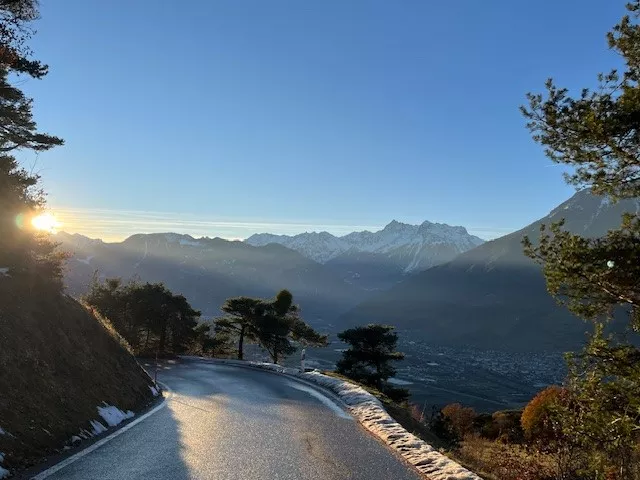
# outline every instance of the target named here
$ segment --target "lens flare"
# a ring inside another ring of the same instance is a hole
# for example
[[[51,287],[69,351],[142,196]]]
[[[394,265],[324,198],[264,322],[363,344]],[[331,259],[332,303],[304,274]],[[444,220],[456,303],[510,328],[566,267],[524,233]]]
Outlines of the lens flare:
[[[31,221],[32,226],[37,230],[44,231],[52,233],[56,231],[60,224],[55,217],[55,216],[49,213],[44,213],[33,218]]]

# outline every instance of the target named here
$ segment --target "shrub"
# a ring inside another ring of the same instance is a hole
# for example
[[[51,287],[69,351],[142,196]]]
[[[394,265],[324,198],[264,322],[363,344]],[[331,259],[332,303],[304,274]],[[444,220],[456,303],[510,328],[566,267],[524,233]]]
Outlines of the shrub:
[[[531,400],[522,413],[520,421],[526,438],[533,441],[544,442],[552,440],[556,440],[559,435],[555,415],[556,409],[564,405],[568,402],[568,391],[562,387],[556,386],[550,386],[540,392]]]
[[[496,438],[513,443],[518,443],[522,442],[524,436],[522,427],[521,426],[521,420],[522,410],[505,410],[503,411],[498,411],[492,414],[492,424],[497,434]]]
[[[470,407],[464,407],[458,403],[446,405],[442,410],[443,416],[450,422],[453,433],[457,438],[462,439],[466,435],[472,433],[475,419],[477,415],[474,409]]]
[[[404,388],[394,387],[388,384],[387,384],[382,387],[382,392],[395,402],[399,404],[406,403],[410,396],[410,393],[408,389]]]
[[[478,473],[484,478],[499,480],[554,480],[558,478],[552,459],[543,454],[530,452],[521,446],[498,443],[472,436],[466,436],[456,456],[465,466]]]

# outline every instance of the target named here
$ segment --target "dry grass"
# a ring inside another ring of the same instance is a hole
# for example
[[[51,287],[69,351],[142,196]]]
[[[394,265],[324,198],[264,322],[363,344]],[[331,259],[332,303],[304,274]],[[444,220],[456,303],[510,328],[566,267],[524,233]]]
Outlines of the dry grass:
[[[455,452],[451,452],[450,456],[467,468],[475,472],[487,480],[550,480],[556,478],[556,473],[553,459],[549,456],[535,452],[531,452],[521,446],[512,444],[505,444],[473,436],[467,436]]]
[[[555,478],[554,464],[551,457],[540,454],[530,452],[518,445],[506,444],[473,436],[467,436],[458,449],[446,451],[447,443],[435,435],[425,424],[418,421],[410,406],[400,405],[392,401],[385,395],[374,388],[361,384],[334,372],[325,370],[324,374],[357,384],[381,400],[390,415],[407,430],[439,450],[466,468],[476,473],[486,480],[549,480]]]
[[[106,319],[98,319],[72,298],[50,291],[40,291],[36,294],[5,278],[0,287],[0,427],[12,435],[0,435],[0,450],[6,454],[5,466],[16,467],[28,465],[55,451],[83,428],[89,429],[89,420],[97,418],[96,407],[104,401],[123,409],[137,410],[152,400],[149,378],[126,348],[119,336],[114,336],[112,328]]]
[[[109,334],[111,336],[119,342],[122,348],[132,355],[134,354],[134,350],[129,343],[116,329],[113,325],[110,320],[102,315],[96,310],[82,301],[78,302],[84,307],[88,314],[96,318]]]

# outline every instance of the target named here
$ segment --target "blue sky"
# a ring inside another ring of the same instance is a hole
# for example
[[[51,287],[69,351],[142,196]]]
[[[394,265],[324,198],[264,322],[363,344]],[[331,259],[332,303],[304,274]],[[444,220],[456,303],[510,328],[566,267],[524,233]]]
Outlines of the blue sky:
[[[38,57],[50,64],[50,75],[41,81],[26,80],[23,88],[35,98],[35,115],[42,129],[65,138],[66,146],[38,155],[24,154],[23,163],[41,173],[51,206],[68,230],[114,240],[135,232],[170,231],[241,239],[257,231],[284,233],[323,229],[342,234],[354,228],[377,228],[394,219],[414,223],[426,220],[462,225],[485,239],[517,229],[544,215],[573,193],[531,139],[518,110],[527,91],[539,91],[549,75],[571,89],[593,84],[596,72],[609,69],[617,61],[606,45],[605,34],[623,13],[624,0],[458,1],[454,2],[350,0],[303,1],[285,0],[196,0],[185,2],[44,0],[33,47]]]

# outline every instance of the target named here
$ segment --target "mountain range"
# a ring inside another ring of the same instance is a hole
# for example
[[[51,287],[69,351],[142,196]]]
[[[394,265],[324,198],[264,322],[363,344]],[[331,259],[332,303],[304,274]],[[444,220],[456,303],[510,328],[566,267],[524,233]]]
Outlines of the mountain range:
[[[402,336],[442,345],[504,350],[552,350],[572,348],[582,342],[588,326],[571,315],[548,295],[540,267],[522,254],[521,240],[524,235],[537,239],[540,225],[565,219],[565,228],[581,235],[597,237],[618,226],[623,212],[640,213],[640,200],[627,200],[614,204],[583,189],[544,217],[512,234],[487,242],[468,234],[465,228],[427,222],[420,225],[409,225],[394,221],[378,232],[354,232],[339,238],[326,232],[284,236],[265,234],[254,235],[243,242],[204,237],[199,239],[174,233],[133,235],[122,242],[108,243],[78,235],[56,234],[62,249],[71,252],[66,277],[69,292],[78,296],[86,291],[96,270],[100,277],[138,278],[144,281],[162,281],[171,289],[184,295],[206,316],[216,316],[223,301],[230,296],[245,295],[269,297],[284,287],[292,291],[307,320],[326,331],[337,331],[351,325],[376,322],[396,325]]]
[[[308,258],[325,265],[347,282],[361,287],[366,290],[377,290],[389,288],[409,275],[451,260],[460,254],[482,244],[483,240],[468,233],[464,227],[430,222],[426,221],[419,225],[410,225],[393,220],[381,230],[376,232],[364,231],[350,233],[344,236],[338,237],[326,232],[306,232],[294,236],[276,235],[265,233],[252,235],[245,242],[254,246],[263,246],[271,244],[279,244],[296,251]]]
[[[219,308],[227,297],[243,295],[273,297],[280,289],[286,288],[292,291],[309,319],[333,318],[365,298],[365,292],[344,282],[324,266],[276,243],[257,248],[240,241],[229,241],[219,238],[195,238],[174,233],[158,234],[135,234],[122,242],[108,243],[75,234],[61,232],[56,235],[56,240],[61,243],[61,249],[71,253],[65,279],[69,293],[77,296],[86,292],[96,271],[100,278],[114,277],[164,283],[173,291],[184,294],[192,304],[207,316],[216,316],[220,314]]]
[[[199,239],[175,233],[137,234],[117,243],[107,243],[76,234],[58,233],[56,239],[61,243],[62,249],[72,253],[66,277],[67,289],[75,295],[85,294],[96,269],[101,277],[139,278],[144,281],[163,282],[170,288],[183,294],[207,316],[218,315],[219,307],[226,298],[239,295],[271,296],[283,288],[290,289],[303,307],[308,320],[319,322],[334,319],[367,297],[372,290],[390,287],[415,269],[418,264],[429,266],[444,262],[482,242],[479,238],[469,235],[465,228],[425,222],[421,225],[408,225],[393,221],[379,232],[355,232],[344,237],[335,237],[325,232],[304,234],[294,237],[282,237],[266,234],[256,235],[244,242],[204,237]]]
[[[523,254],[522,239],[526,234],[534,241],[539,237],[540,224],[550,224],[565,218],[565,229],[589,238],[603,236],[608,230],[620,227],[622,213],[640,213],[640,200],[632,199],[613,204],[605,197],[594,196],[587,190],[582,190],[553,210],[546,216],[518,231],[483,244],[460,255],[450,262],[431,268],[407,279],[400,284],[367,300],[342,316],[341,323],[347,325],[375,322],[391,323],[408,336],[416,335],[435,344],[506,350],[562,350],[575,347],[582,343],[589,326],[571,315],[548,294],[540,267]]]

